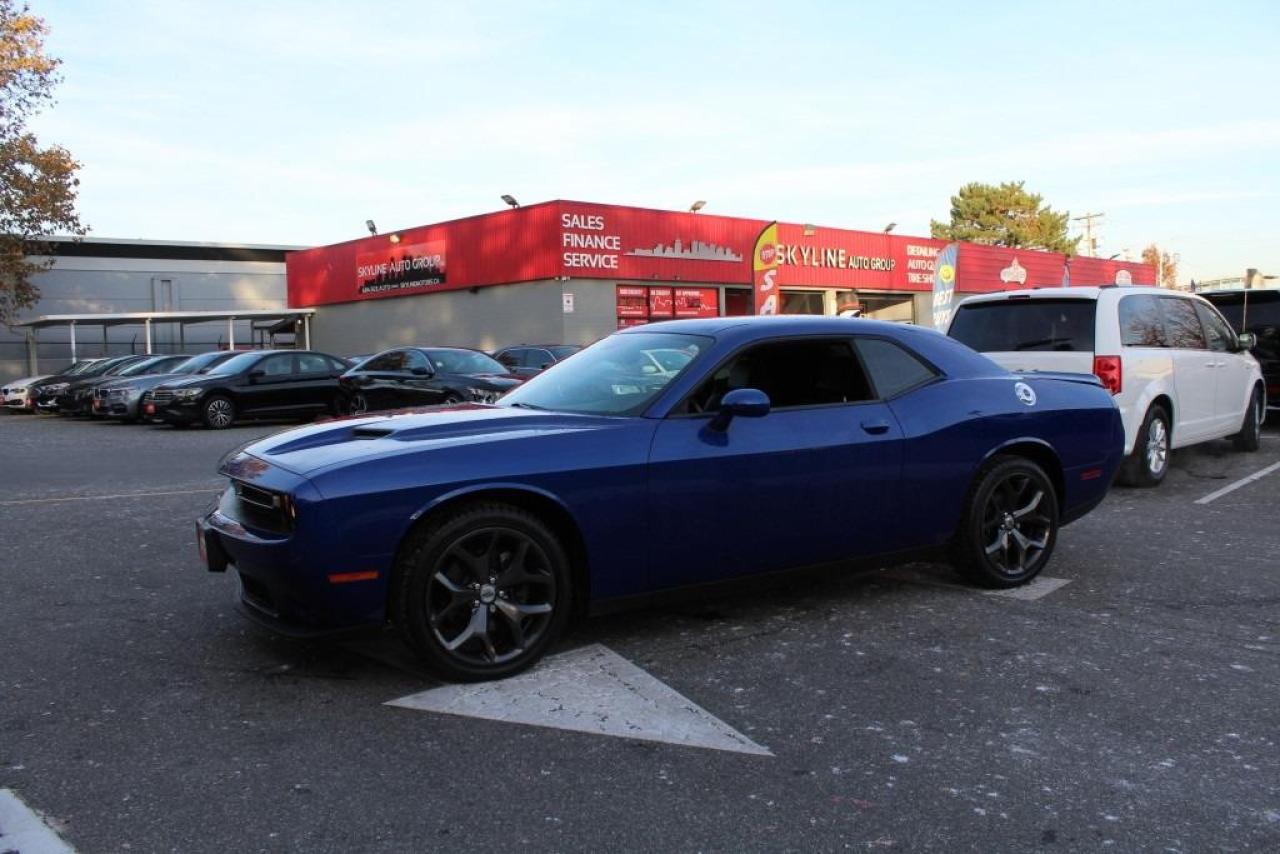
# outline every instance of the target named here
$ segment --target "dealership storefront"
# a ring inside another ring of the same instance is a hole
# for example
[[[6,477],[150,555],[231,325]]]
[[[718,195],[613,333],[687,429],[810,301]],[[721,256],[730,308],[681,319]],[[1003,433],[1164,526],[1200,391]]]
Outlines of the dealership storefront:
[[[767,221],[566,201],[554,201],[290,253],[286,262],[290,307],[318,309],[314,319],[314,345],[332,352],[355,353],[414,343],[494,348],[517,343],[589,343],[621,327],[674,318],[754,314],[752,260],[757,241]],[[944,274],[958,297],[1016,287],[1059,286],[1067,279],[1077,284],[1153,284],[1156,272],[1148,265],[973,244],[948,244],[939,240],[779,222],[774,250],[780,313],[853,314],[894,321],[931,325],[935,274]]]

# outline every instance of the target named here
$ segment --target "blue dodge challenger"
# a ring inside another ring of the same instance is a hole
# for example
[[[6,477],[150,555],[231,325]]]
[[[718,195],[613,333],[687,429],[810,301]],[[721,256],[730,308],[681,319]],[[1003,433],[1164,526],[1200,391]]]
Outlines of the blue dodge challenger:
[[[221,467],[231,486],[198,525],[200,547],[209,570],[235,569],[244,612],[279,631],[311,634],[393,622],[423,659],[443,675],[463,681],[505,677],[529,666],[547,650],[573,612],[647,598],[652,594],[796,567],[945,555],[974,584],[999,588],[1026,583],[1047,565],[1060,526],[1084,515],[1103,499],[1122,459],[1124,428],[1110,396],[1092,375],[1013,374],[942,334],[910,326],[842,318],[783,316],[663,322],[621,331],[554,366],[491,405],[466,404],[355,417],[282,432],[228,455]]]

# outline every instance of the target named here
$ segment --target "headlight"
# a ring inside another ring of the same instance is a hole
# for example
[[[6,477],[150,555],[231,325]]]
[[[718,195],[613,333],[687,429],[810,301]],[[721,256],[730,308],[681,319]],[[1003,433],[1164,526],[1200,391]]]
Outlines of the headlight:
[[[16,387],[8,389],[8,394],[20,395],[24,395],[28,392],[26,387]]]
[[[185,388],[175,390],[174,395],[176,399],[183,400],[193,400],[197,398],[202,394],[203,390],[198,388]]]
[[[476,402],[489,404],[495,402],[502,393],[494,390],[468,387],[467,392],[472,401]]]

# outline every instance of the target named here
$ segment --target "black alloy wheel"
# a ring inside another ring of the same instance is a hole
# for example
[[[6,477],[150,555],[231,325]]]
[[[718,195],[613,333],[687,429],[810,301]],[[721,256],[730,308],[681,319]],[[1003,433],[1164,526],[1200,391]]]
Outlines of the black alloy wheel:
[[[202,409],[204,423],[211,429],[226,429],[234,423],[236,415],[235,406],[231,400],[221,395],[215,395],[208,398],[204,403]]]
[[[453,405],[464,402],[464,397],[456,391],[449,391],[444,397],[442,401],[442,405]]]
[[[1054,548],[1059,524],[1057,497],[1052,484],[1043,470],[1030,460],[1018,457],[996,457],[979,472],[966,500],[964,518],[956,539],[954,561],[959,571],[972,582],[985,587],[1008,588],[1023,584],[1034,578],[1048,562]]]
[[[1251,395],[1248,407],[1244,415],[1241,431],[1232,437],[1234,447],[1237,451],[1246,452],[1255,452],[1260,449],[1261,427],[1262,423],[1265,418],[1264,404],[1260,389],[1255,387]]]
[[[555,534],[536,516],[513,506],[486,503],[469,506],[415,533],[402,551],[394,593],[393,617],[416,651],[435,671],[448,678],[467,682],[503,678],[521,671],[537,661],[562,630],[570,607],[570,575],[567,557]]]
[[[350,396],[348,403],[348,410],[350,414],[355,415],[366,414],[369,410],[369,405],[367,397],[361,392],[357,392]]]

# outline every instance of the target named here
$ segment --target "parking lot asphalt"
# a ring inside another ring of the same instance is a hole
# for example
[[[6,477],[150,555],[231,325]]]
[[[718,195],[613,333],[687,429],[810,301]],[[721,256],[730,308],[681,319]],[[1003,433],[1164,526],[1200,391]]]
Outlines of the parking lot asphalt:
[[[230,578],[204,572],[195,556],[192,521],[220,487],[213,470],[221,454],[280,425],[211,432],[0,415],[0,780],[81,852],[512,850],[969,850],[1273,851],[1280,848],[1280,470],[1200,505],[1196,501],[1280,461],[1280,429],[1268,427],[1259,453],[1237,455],[1226,442],[1175,452],[1169,478],[1156,490],[1115,489],[1098,511],[1064,530],[1046,576],[1065,582],[1035,600],[996,596],[959,585],[945,567],[925,565],[807,580],[782,587],[589,621],[561,645],[603,644],[773,754],[753,755],[424,712],[384,704],[434,686],[389,639],[339,643],[278,640],[245,624],[232,608]]]

